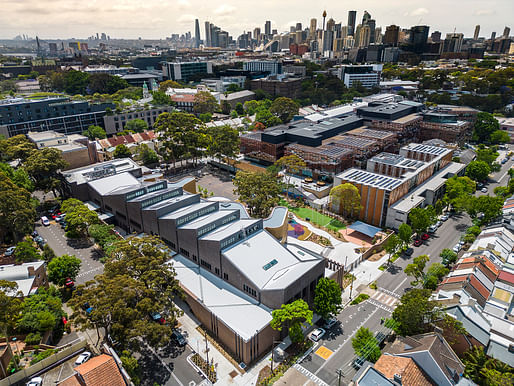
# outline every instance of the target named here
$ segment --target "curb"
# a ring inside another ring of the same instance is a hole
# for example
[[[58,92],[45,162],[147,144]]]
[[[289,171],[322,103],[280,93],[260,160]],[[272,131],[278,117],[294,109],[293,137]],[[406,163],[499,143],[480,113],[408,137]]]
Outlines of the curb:
[[[209,380],[208,376],[204,373],[202,369],[200,368],[193,362],[191,358],[195,353],[191,354],[186,358],[186,359],[189,364],[200,374],[204,377],[204,380],[208,382],[209,385],[213,385],[213,383]]]

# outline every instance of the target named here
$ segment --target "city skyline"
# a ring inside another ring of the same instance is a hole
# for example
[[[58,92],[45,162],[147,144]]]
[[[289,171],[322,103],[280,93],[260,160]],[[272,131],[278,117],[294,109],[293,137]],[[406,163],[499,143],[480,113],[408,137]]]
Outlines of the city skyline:
[[[357,10],[357,22],[359,22],[365,10],[369,12],[377,25],[383,27],[392,24],[405,28],[421,24],[431,26],[431,31],[438,30],[443,33],[462,32],[467,37],[472,37],[476,24],[480,24],[480,36],[488,38],[493,30],[499,35],[504,27],[509,24],[514,14],[514,2],[507,0],[497,0],[488,2],[486,7],[483,2],[471,1],[459,1],[450,4],[441,0],[436,0],[428,3],[417,0],[407,2],[396,0],[385,3],[374,0],[363,1],[356,7],[332,1],[324,4],[323,8],[313,9],[311,3],[306,1],[296,2],[293,10],[289,4],[282,4],[266,0],[259,3],[259,10],[253,6],[245,7],[233,0],[206,7],[199,0],[176,0],[167,4],[152,0],[141,3],[134,0],[109,0],[101,2],[94,1],[87,3],[76,0],[27,0],[22,3],[15,0],[5,0],[0,18],[0,39],[11,39],[20,34],[25,34],[50,39],[77,38],[81,39],[99,31],[105,31],[114,38],[136,39],[140,37],[146,39],[162,39],[174,33],[194,32],[195,19],[199,19],[201,24],[206,21],[216,24],[235,37],[244,31],[252,31],[256,26],[264,30],[265,20],[272,20],[272,28],[282,32],[288,31],[290,26],[300,22],[304,28],[308,27],[311,18],[317,18],[320,28],[323,9],[327,10],[327,18],[346,24],[349,10]],[[20,25],[18,14],[23,14],[23,26]],[[203,29],[200,37],[204,39]]]

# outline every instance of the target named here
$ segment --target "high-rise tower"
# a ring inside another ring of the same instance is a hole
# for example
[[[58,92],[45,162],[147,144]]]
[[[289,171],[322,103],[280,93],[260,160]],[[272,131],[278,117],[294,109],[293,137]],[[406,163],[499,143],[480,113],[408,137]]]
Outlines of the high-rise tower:
[[[316,18],[312,18],[310,21],[310,28],[309,32],[311,40],[316,38],[317,20]]]
[[[473,40],[474,38],[474,40],[478,40],[480,31],[480,25],[476,25],[474,32]]]
[[[325,21],[327,14],[326,10],[324,10],[322,15],[323,19],[323,30],[325,30]]]
[[[199,20],[197,19],[195,19],[195,48],[199,48],[200,44],[200,33]]]
[[[265,34],[266,36],[270,36],[272,32],[271,29],[271,21],[266,21],[265,24]]]
[[[357,11],[349,11],[348,14],[348,35],[354,36],[355,32],[356,21],[356,17]]]

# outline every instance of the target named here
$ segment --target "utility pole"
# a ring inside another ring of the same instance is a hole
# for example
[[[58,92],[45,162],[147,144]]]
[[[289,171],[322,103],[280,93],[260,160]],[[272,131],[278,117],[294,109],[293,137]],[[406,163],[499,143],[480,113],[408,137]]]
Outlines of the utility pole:
[[[206,349],[206,358],[207,368],[208,376],[210,376],[210,366],[208,353],[209,349],[208,348],[207,333],[205,329],[204,330],[205,339]]]
[[[336,373],[338,376],[338,386],[342,385],[341,384],[341,377],[344,376],[342,371],[341,369],[338,369],[337,368]]]

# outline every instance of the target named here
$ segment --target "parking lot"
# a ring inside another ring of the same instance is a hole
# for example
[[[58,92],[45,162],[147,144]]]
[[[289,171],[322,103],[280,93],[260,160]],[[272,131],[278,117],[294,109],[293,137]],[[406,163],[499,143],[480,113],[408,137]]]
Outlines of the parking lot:
[[[204,168],[204,176],[200,177],[196,185],[205,188],[215,196],[225,197],[232,200],[236,200],[237,196],[233,192],[234,188],[235,188],[232,182],[232,175],[226,172],[218,170],[214,168]]]

